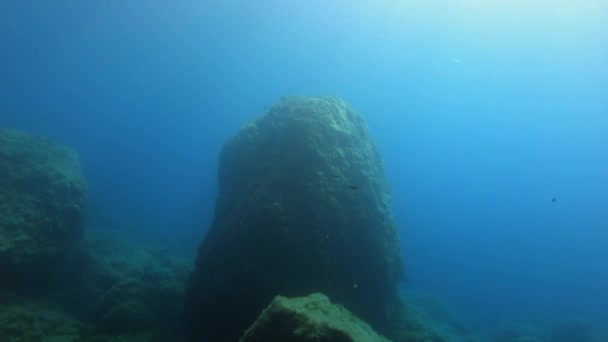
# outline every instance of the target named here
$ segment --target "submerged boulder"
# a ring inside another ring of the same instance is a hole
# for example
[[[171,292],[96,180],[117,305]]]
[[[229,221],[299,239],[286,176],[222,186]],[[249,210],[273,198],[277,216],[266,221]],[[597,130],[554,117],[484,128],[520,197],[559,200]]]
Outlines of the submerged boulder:
[[[319,341],[366,342],[372,341],[377,342],[389,342],[385,338],[379,335],[366,323],[354,316],[341,305],[332,304],[324,294],[315,293],[306,297],[288,298],[281,296],[277,296],[254,323],[245,333],[240,342],[270,342],[274,341],[313,342]]]
[[[293,297],[322,292],[368,322],[381,333],[391,335],[391,325],[399,321],[402,310],[397,291],[403,275],[403,263],[391,207],[391,200],[382,160],[363,119],[342,100],[332,97],[287,97],[271,107],[260,118],[246,125],[226,143],[221,153],[219,171],[219,193],[213,222],[199,249],[194,272],[189,283],[186,312],[191,339],[237,340],[263,309],[277,294]]]
[[[68,265],[69,258],[82,234],[82,226],[81,221],[87,200],[87,183],[81,172],[77,156],[75,152],[45,138],[27,133],[2,129],[0,133],[0,278],[3,286],[21,290],[40,290],[62,275]]]

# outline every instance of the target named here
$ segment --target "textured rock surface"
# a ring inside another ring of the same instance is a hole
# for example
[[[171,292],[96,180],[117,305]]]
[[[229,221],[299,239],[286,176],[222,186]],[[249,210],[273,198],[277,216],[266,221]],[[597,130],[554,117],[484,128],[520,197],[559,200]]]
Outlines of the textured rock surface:
[[[0,130],[0,277],[4,284],[18,289],[38,288],[48,283],[50,278],[58,276],[64,271],[68,257],[81,237],[82,229],[81,221],[87,200],[87,184],[81,172],[76,153],[45,138],[21,132],[9,130]]]
[[[323,292],[385,335],[401,311],[396,287],[402,278],[403,266],[383,163],[363,119],[341,100],[333,97],[286,97],[270,108],[262,117],[244,126],[223,148],[220,159],[219,178],[219,193],[213,223],[199,250],[196,266],[189,285],[186,315],[193,338],[206,337],[210,340],[236,340],[276,295],[301,296],[316,292]]]
[[[83,324],[75,318],[55,306],[26,299],[4,298],[0,296],[0,341],[63,341],[67,342],[76,341],[83,341],[82,334],[85,328]]]
[[[367,342],[371,341],[378,342],[389,341],[383,337],[379,335],[366,323],[354,316],[341,305],[332,304],[326,296],[320,293],[316,293],[305,297],[289,298],[277,296],[254,323],[246,332],[241,340],[243,342],[267,342],[278,341],[311,342],[322,341]]]
[[[183,312],[183,305],[185,298],[185,284],[192,270],[191,259],[176,255],[177,253],[144,238],[126,237],[118,230],[87,229],[83,243],[83,253],[79,258],[82,262],[80,276],[71,280],[71,284],[62,295],[62,299],[79,317],[86,318],[95,326],[97,332],[113,335],[153,332],[165,336],[176,332]]]
[[[148,236],[135,236],[116,230],[100,230],[87,226],[82,244],[83,252],[77,259],[82,262],[80,272],[71,275],[68,282],[64,283],[60,290],[44,296],[31,296],[27,294],[15,294],[9,291],[0,291],[0,341],[82,341],[93,342],[124,341],[159,342],[182,341],[180,320],[183,314],[183,304],[185,297],[185,285],[192,268],[192,258],[179,255],[179,251],[166,249],[160,241],[150,240]]]
[[[108,290],[100,299],[97,305],[97,318],[96,323],[100,330],[112,333],[136,331],[142,331],[163,323],[165,302],[157,298],[162,295],[159,290],[149,284],[133,278],[130,278],[119,283]]]

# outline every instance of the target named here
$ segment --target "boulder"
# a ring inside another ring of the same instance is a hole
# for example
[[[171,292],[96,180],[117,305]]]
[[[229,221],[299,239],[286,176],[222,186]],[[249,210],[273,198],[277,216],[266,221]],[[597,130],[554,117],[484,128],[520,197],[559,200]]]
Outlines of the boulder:
[[[403,277],[403,264],[383,162],[363,118],[340,99],[333,97],[287,97],[271,107],[259,118],[243,127],[222,149],[218,174],[219,192],[212,224],[198,251],[195,269],[188,284],[186,314],[190,337],[194,340],[226,341],[237,340],[268,303],[279,294],[294,298],[321,291],[369,323],[382,334],[390,335],[393,323],[400,321],[401,304],[396,290]]]
[[[241,342],[271,342],[275,341],[312,342],[322,341],[343,342],[367,342],[372,341],[377,342],[390,341],[375,332],[369,325],[351,314],[348,310],[340,305],[332,304],[326,296],[320,293],[316,293],[305,297],[289,298],[277,296],[242,337]]]
[[[81,172],[77,156],[74,151],[42,137],[18,131],[1,129],[0,134],[0,278],[3,286],[21,290],[42,290],[62,276],[69,265],[70,257],[82,235],[82,226],[81,221],[87,201],[87,183]]]

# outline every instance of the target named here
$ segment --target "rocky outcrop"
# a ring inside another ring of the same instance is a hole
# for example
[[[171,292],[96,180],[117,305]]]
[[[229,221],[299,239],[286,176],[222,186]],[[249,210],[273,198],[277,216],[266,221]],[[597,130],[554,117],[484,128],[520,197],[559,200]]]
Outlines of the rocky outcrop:
[[[281,342],[285,341],[302,342],[330,341],[355,342],[389,342],[385,338],[379,335],[366,323],[354,316],[341,305],[332,304],[326,296],[318,292],[305,297],[289,298],[277,296],[249,329],[248,328],[240,342]]]
[[[237,340],[265,306],[278,294],[293,297],[322,292],[368,322],[382,334],[390,335],[393,324],[400,320],[402,309],[397,294],[397,287],[402,278],[403,264],[382,160],[363,119],[342,100],[332,97],[287,97],[267,110],[261,117],[245,126],[225,144],[220,156],[219,179],[219,195],[212,224],[199,249],[195,270],[189,284],[186,314],[192,339]]]
[[[55,279],[63,275],[69,263],[69,258],[82,234],[82,226],[81,221],[87,200],[87,184],[81,172],[76,153],[45,138],[38,136],[11,130],[0,130],[0,278],[3,285],[19,290],[41,290]]]

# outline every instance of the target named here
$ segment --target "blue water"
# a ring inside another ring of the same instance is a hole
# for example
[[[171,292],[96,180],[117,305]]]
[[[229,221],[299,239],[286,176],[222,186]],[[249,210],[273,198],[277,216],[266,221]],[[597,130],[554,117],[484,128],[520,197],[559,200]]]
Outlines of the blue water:
[[[338,95],[364,115],[383,154],[392,191],[395,212],[401,233],[409,281],[404,287],[436,294],[466,314],[492,322],[516,316],[586,317],[599,327],[608,326],[608,44],[608,3],[604,1],[335,1],[331,0],[187,1],[0,1],[0,125],[44,134],[77,150],[91,189],[91,209],[172,237],[188,236],[193,249],[213,216],[219,150],[244,122],[252,120],[283,95]]]

